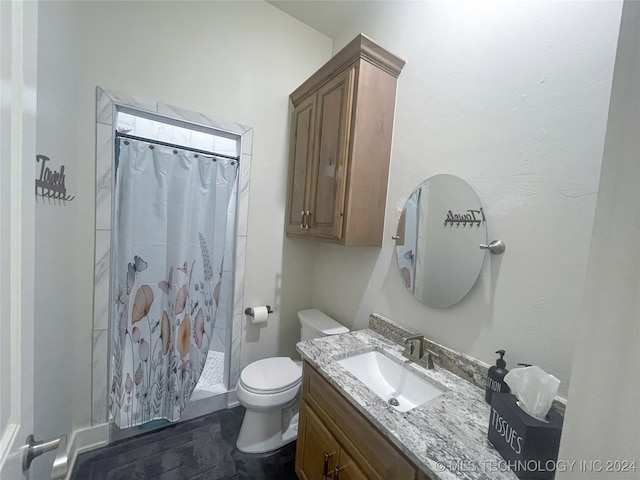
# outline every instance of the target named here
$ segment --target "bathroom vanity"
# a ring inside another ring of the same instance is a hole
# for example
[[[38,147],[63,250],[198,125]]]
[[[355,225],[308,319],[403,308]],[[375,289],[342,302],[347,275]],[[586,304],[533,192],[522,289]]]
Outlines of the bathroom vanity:
[[[288,198],[287,203],[287,235],[316,238],[346,245],[381,246],[395,107],[397,78],[405,62],[381,47],[361,33],[290,95],[293,110],[291,136]]]
[[[308,363],[304,363],[297,453],[296,457],[296,471],[301,480],[323,479],[328,476],[334,479],[414,479],[418,478],[427,479],[411,461],[388,441],[382,433],[377,429],[347,400]]]
[[[303,380],[296,460],[296,472],[300,479],[309,480],[330,478],[334,480],[357,479],[436,479],[447,480],[470,479],[512,480],[517,478],[508,468],[503,459],[487,440],[490,407],[484,401],[482,388],[439,366],[428,370],[402,356],[404,347],[370,329],[298,343],[297,348],[304,360]],[[372,351],[378,352],[442,390],[442,394],[406,411],[400,411],[345,369],[338,361],[357,354]],[[444,363],[448,362],[447,354],[442,352],[439,359]],[[466,371],[470,376],[483,373]]]

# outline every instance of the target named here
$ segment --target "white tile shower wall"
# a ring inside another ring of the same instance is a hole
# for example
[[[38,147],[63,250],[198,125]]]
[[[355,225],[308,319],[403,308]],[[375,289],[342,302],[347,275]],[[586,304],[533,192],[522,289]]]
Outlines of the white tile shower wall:
[[[111,216],[101,219],[101,230],[96,223],[95,239],[94,286],[94,329],[92,381],[92,425],[107,422],[108,395],[107,388],[108,355],[108,327],[109,299]],[[111,134],[116,127],[114,114],[106,115],[107,111],[115,111],[119,108],[126,107],[135,109],[143,106],[155,108],[158,103],[137,99],[134,104],[125,103],[133,98],[129,95],[111,91],[96,87],[96,221],[100,218],[100,212],[108,211],[105,205],[109,205],[109,213],[113,202],[113,182],[110,173],[114,162],[114,144]],[[237,223],[238,228],[233,228],[229,233],[240,232],[240,225],[246,233],[246,224],[242,226],[242,219],[248,219],[248,198],[252,143],[252,128],[237,123],[219,120],[212,116],[203,115],[183,109],[163,104],[163,112],[175,119],[189,122],[198,120],[198,125],[222,130],[238,136],[244,149],[247,153],[242,155],[238,181],[238,185],[242,184],[241,193],[233,194],[237,197],[237,211],[232,223]],[[227,252],[229,258],[234,258],[224,273],[229,276],[234,289],[233,312],[223,311],[225,318],[234,318],[242,311],[246,249],[246,235],[240,236],[236,233],[236,252]],[[241,328],[233,328],[230,333],[232,337],[229,361],[232,365],[240,363],[240,341],[232,339],[241,336]],[[228,379],[231,385],[236,385],[239,369],[235,367]],[[149,131],[146,135],[158,137],[160,131],[153,125],[154,131]],[[136,121],[136,128],[148,123]],[[219,336],[226,337],[229,333],[220,331]],[[101,123],[100,120],[108,120],[112,123]],[[185,142],[189,136],[184,134]],[[234,273],[230,270],[234,264]]]
[[[195,131],[191,131],[191,146],[198,149],[210,151],[214,151],[214,140],[212,136],[204,133]]]
[[[112,152],[114,140],[112,126],[98,123],[96,127],[96,229],[106,230],[110,229],[112,205],[111,200],[111,192],[113,177],[113,167]]]
[[[249,204],[249,182],[250,176],[248,170],[248,164],[246,160],[251,158],[251,155],[246,153],[242,153],[241,158],[239,176],[238,195],[239,193],[238,204],[238,212],[237,235],[247,237]],[[252,136],[251,134],[247,140],[247,144],[251,142]],[[243,144],[243,152],[248,148],[245,143]]]
[[[96,229],[95,236],[95,258],[94,281],[94,318],[93,316],[94,331],[104,330],[108,328],[109,300],[109,283],[110,278],[109,274],[110,268],[110,250],[111,230]]]
[[[139,116],[126,112],[119,112],[117,116],[117,131],[126,134],[155,140],[231,156],[237,156],[239,152],[237,141],[224,136],[217,136],[210,132],[195,130],[180,118],[175,117],[176,113],[172,113],[171,117],[167,116],[166,119],[171,119],[172,125],[155,117],[153,119]]]
[[[233,133],[237,133],[237,124],[233,122],[214,117],[203,113],[191,111],[184,108],[172,106],[158,101],[157,113],[168,117],[182,120],[196,124],[208,126],[213,124],[217,125],[216,129],[226,132]]]
[[[106,418],[106,406],[108,379],[107,377],[109,358],[108,359],[109,344],[108,330],[103,329],[99,330],[94,330],[92,346],[93,350],[92,371],[92,424],[97,425],[105,422]]]
[[[245,316],[243,312],[239,314],[234,314],[232,323],[231,350],[233,352],[241,352],[242,336],[238,335],[234,332],[242,332],[243,320]],[[229,385],[234,386],[236,385],[240,375],[241,369],[241,363],[232,361],[230,364],[228,375],[228,379],[225,378]],[[232,389],[235,393],[235,388]]]
[[[243,154],[251,155],[252,154],[253,132],[253,131],[247,133],[246,137],[242,144],[241,151],[242,155]]]
[[[153,112],[157,111],[157,102],[153,101],[148,101],[122,92],[110,91],[109,94],[98,94],[96,110],[96,123],[103,124],[115,127],[114,116],[114,104],[127,106],[139,110]]]

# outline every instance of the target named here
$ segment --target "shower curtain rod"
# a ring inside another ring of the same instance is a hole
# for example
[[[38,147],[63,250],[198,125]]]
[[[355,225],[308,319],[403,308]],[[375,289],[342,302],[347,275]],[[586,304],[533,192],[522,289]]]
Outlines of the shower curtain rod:
[[[162,146],[179,149],[192,152],[233,160],[239,161],[241,159],[237,156],[231,156],[208,151],[184,146],[161,141],[127,134],[116,131],[116,138],[123,138],[140,141],[156,144]]]

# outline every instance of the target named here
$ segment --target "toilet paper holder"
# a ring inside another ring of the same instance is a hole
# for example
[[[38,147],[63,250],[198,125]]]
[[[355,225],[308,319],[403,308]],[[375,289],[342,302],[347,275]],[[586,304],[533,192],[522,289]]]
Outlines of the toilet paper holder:
[[[244,310],[245,315],[252,317],[254,316],[254,311],[252,307],[249,307]],[[272,306],[267,305],[266,306],[267,310],[268,314],[274,313],[271,307]]]

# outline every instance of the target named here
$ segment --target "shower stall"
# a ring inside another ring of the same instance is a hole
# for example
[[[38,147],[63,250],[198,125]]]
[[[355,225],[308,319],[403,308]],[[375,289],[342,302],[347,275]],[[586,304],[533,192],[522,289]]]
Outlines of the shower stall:
[[[97,88],[96,242],[92,415],[94,425],[109,423],[110,440],[128,437],[146,429],[212,412],[235,403],[234,389],[239,373],[239,340],[242,318],[242,301],[251,136],[250,128],[156,102],[149,102]],[[106,259],[99,249],[107,245]]]

